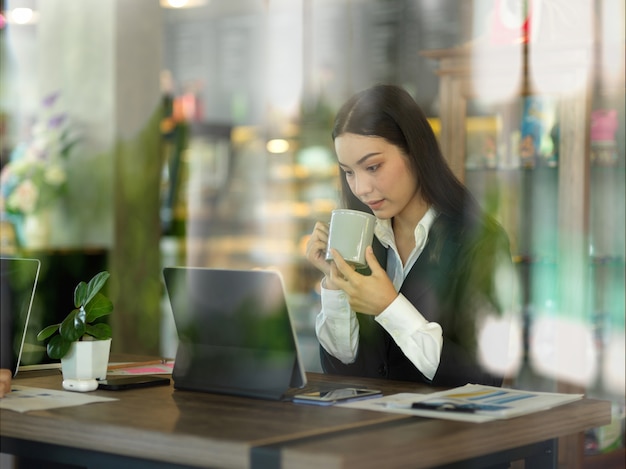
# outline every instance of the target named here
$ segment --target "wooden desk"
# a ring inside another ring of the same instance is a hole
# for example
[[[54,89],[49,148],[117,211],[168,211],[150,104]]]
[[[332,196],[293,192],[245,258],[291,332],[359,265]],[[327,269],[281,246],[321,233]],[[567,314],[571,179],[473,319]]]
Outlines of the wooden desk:
[[[521,447],[525,451],[542,451],[544,441],[608,423],[610,419],[610,403],[587,399],[544,412],[511,420],[482,424],[471,424],[344,408],[296,405],[289,403],[175,390],[170,386],[118,392],[95,391],[95,393],[121,399],[117,401],[21,414],[4,410],[0,411],[1,452],[98,468],[111,467],[212,467],[216,468],[293,467],[430,467]],[[311,385],[324,383],[376,387],[388,394],[399,392],[427,392],[431,391],[419,385],[354,378],[340,378],[317,374],[308,374]],[[57,372],[25,372],[15,380],[16,384],[61,390],[61,375]]]
[[[526,458],[526,468],[556,467],[558,453],[554,439],[600,425],[592,422],[610,422],[610,410],[606,402],[587,399],[546,411],[512,419],[479,424],[415,418],[408,421],[396,422],[383,428],[375,429],[365,427],[330,438],[318,438],[288,443],[281,448],[284,467],[365,468],[427,468],[439,466],[464,468],[489,466]],[[473,460],[473,465],[468,464],[467,460]]]

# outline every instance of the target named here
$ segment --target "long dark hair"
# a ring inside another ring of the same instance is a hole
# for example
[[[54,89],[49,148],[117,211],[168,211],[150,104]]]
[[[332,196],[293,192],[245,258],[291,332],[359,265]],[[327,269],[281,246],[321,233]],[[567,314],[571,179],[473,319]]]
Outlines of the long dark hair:
[[[380,137],[401,149],[408,158],[421,196],[439,212],[454,217],[468,217],[473,218],[480,213],[478,205],[468,190],[458,179],[450,169],[442,154],[435,135],[422,110],[408,92],[397,86],[380,84],[355,94],[343,105],[336,116],[332,134],[333,140],[345,133]],[[358,200],[348,186],[345,176],[341,171],[342,198],[344,207],[370,212],[369,208]]]

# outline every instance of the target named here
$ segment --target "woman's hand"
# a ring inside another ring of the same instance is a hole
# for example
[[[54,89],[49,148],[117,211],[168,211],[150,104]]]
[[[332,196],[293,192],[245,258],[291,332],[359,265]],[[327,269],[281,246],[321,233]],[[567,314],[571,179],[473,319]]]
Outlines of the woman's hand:
[[[351,308],[355,311],[371,315],[378,315],[392,303],[398,294],[384,269],[379,264],[374,254],[372,247],[368,246],[366,250],[366,260],[371,271],[371,276],[365,276],[355,271],[341,256],[335,249],[331,250],[334,260],[331,264],[329,278],[331,282],[348,295]]]
[[[0,369],[0,398],[5,396],[6,394],[10,392],[11,388],[12,374],[9,369]]]
[[[329,228],[328,224],[321,222],[317,222],[314,227],[314,229],[307,243],[306,250],[306,259],[315,267],[321,271],[324,275],[328,276],[330,272],[330,264],[325,259],[326,252],[329,234]]]

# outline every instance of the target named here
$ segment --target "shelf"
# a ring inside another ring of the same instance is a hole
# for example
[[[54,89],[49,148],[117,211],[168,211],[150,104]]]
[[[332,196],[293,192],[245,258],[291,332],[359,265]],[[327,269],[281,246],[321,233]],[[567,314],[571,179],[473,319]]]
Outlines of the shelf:
[[[555,257],[551,256],[541,256],[525,254],[513,254],[513,261],[515,264],[526,265],[556,265],[557,261]],[[625,261],[624,257],[618,256],[590,256],[590,264],[594,266],[616,266],[618,267],[624,265]]]
[[[503,167],[495,166],[497,167],[483,166],[465,166],[465,172],[478,173],[482,172],[487,173],[529,173],[545,171],[551,171],[557,173],[558,171],[558,166],[547,166],[539,165],[541,166],[529,167],[522,166],[508,167]]]

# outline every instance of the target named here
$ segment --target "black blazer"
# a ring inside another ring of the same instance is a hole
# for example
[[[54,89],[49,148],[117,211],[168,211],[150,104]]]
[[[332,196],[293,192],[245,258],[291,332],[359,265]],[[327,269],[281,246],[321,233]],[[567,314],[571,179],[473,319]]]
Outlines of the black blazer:
[[[481,367],[476,358],[477,348],[476,318],[482,308],[486,311],[499,310],[495,301],[493,282],[497,255],[511,261],[508,237],[502,228],[491,218],[473,222],[453,219],[440,213],[431,228],[426,246],[405,280],[400,291],[428,321],[435,321],[443,327],[443,347],[439,366],[432,381],[425,377],[403,353],[384,328],[375,321],[374,316],[357,313],[360,329],[359,347],[355,362],[345,365],[320,347],[322,369],[325,373],[421,382],[439,386],[458,386],[468,383],[473,383],[500,386],[503,377],[494,376]],[[373,246],[379,263],[386,268],[387,251],[376,238]]]

